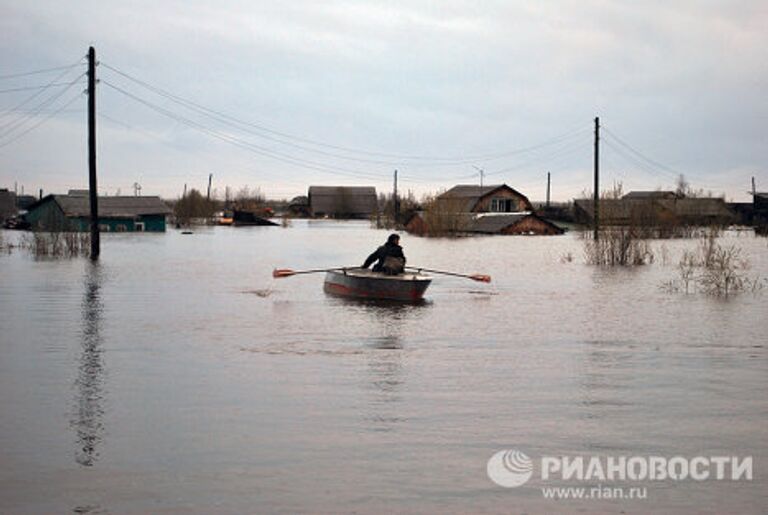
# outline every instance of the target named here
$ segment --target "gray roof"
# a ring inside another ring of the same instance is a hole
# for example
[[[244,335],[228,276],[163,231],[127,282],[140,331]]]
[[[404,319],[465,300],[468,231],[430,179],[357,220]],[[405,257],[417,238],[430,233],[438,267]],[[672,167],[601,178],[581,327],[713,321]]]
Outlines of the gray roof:
[[[158,196],[112,196],[112,197],[98,197],[98,208],[100,217],[131,217],[143,215],[164,215],[172,213],[170,209]],[[67,217],[90,216],[90,202],[87,196],[52,195],[44,198],[41,202],[50,197],[59,205]]]
[[[498,233],[505,228],[520,221],[526,217],[531,216],[531,212],[518,212],[520,213],[503,214],[477,217],[470,225],[469,232],[473,232],[489,234],[494,234]]]
[[[652,191],[631,191],[626,194],[621,198],[625,199],[672,199],[677,197],[676,193],[672,191],[667,191],[656,190]]]
[[[311,209],[314,213],[349,215],[369,215],[375,212],[377,208],[376,188],[365,186],[310,186],[308,196]]]
[[[722,198],[683,198],[661,199],[623,198],[621,199],[600,199],[600,215],[604,223],[629,223],[633,216],[640,216],[646,214],[667,212],[681,220],[709,219],[714,218],[727,221],[733,218],[733,214],[729,209]],[[591,218],[593,217],[593,199],[575,199],[575,205],[581,209]]]

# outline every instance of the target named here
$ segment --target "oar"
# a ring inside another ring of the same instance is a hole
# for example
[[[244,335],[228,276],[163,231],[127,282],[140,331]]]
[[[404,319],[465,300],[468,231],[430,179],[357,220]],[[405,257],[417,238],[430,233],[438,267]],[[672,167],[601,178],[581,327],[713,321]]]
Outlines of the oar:
[[[295,271],[291,269],[274,269],[272,274],[274,278],[282,278],[289,277],[295,275],[305,274],[320,273],[325,272],[342,270],[354,267],[334,267],[336,268],[319,269],[303,270]]]
[[[452,276],[466,278],[476,281],[490,283],[491,281],[491,276],[483,274],[462,274],[458,273],[425,268],[417,267],[405,267],[412,270],[423,271],[438,274]]]

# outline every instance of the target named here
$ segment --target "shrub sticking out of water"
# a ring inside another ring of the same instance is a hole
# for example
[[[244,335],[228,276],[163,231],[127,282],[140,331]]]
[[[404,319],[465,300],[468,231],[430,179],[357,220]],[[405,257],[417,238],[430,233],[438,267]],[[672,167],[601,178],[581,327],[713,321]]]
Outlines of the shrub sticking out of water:
[[[634,266],[648,264],[654,262],[654,255],[648,242],[641,238],[633,226],[627,227],[612,227],[601,229],[596,240],[588,233],[583,234],[586,264],[604,266]]]
[[[83,256],[88,256],[90,249],[90,234],[86,232],[62,232],[58,231],[48,232],[37,231],[23,235],[21,241],[21,247],[28,251],[33,257],[71,258]]]
[[[742,257],[742,249],[734,245],[722,246],[716,240],[715,233],[708,233],[701,238],[695,250],[688,250],[684,251],[677,266],[678,278],[663,283],[662,288],[668,291],[684,291],[688,293],[692,291],[698,291],[709,295],[725,297],[738,293],[748,291],[758,291],[766,286],[766,281],[757,277],[751,277],[747,276],[750,265],[748,260]]]

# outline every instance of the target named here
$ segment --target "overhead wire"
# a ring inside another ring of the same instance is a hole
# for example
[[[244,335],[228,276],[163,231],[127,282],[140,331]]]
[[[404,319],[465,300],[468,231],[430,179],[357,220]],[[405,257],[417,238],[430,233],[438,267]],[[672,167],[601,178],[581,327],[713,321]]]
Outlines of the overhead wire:
[[[61,70],[69,70],[82,63],[85,58],[82,58],[73,64],[54,67],[18,73],[0,75],[0,80],[3,80],[28,76],[41,74],[50,73]]]
[[[39,120],[39,121],[20,133],[16,134],[14,137],[7,141],[0,143],[0,148],[3,148],[16,141],[35,129],[45,123],[68,107],[77,100],[82,97],[83,93],[79,93],[58,109],[52,112]]]
[[[246,141],[239,138],[210,128],[155,104],[129,92],[122,88],[102,79],[101,83],[131,99],[142,104],[151,109],[182,124],[221,140],[260,155],[300,167],[337,175],[371,178],[382,180],[389,176],[354,170],[339,168],[332,168],[320,163],[313,162],[300,158],[293,157]]]
[[[305,138],[272,129],[260,124],[252,123],[206,107],[198,103],[181,97],[124,72],[102,61],[102,66],[143,87],[153,92],[199,113],[210,117],[222,123],[234,124],[241,130],[246,126],[275,136],[308,144],[337,150],[353,154],[392,158],[399,161],[387,161],[364,159],[341,155],[307,147],[288,141],[262,134],[253,134],[260,137],[307,151],[322,154],[341,159],[390,165],[394,166],[403,165],[403,161],[431,161],[433,166],[460,165],[480,161],[494,160],[534,150],[560,141],[584,130],[581,126],[577,129],[528,147],[488,154],[471,155],[460,157],[448,157],[409,155],[375,152],[334,145]],[[429,163],[410,163],[410,166],[425,166]]]
[[[25,116],[10,120],[10,121],[0,126],[0,138],[5,138],[20,128],[24,126],[31,120],[37,116],[45,109],[51,105],[73,87],[86,73],[82,73],[70,82],[67,87],[49,97],[34,108]]]

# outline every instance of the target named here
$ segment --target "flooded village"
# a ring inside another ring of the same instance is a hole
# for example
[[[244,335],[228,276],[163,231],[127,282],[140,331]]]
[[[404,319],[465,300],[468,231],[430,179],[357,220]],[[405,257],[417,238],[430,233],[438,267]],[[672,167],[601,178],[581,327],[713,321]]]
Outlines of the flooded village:
[[[577,4],[316,2],[123,5],[108,0],[88,6],[44,3],[4,5],[5,52],[0,52],[0,514],[231,514],[762,513],[768,512],[768,193],[764,51],[768,13],[759,2],[658,5],[595,1]]]

